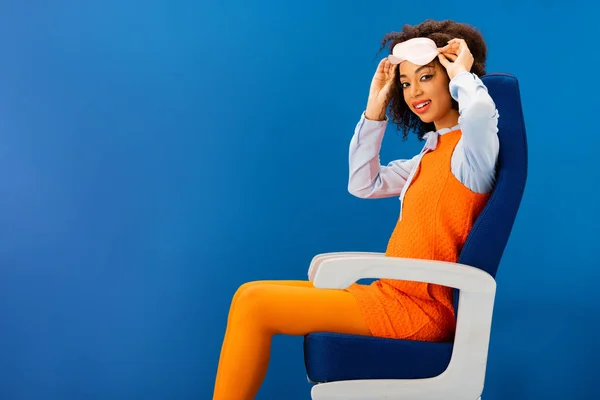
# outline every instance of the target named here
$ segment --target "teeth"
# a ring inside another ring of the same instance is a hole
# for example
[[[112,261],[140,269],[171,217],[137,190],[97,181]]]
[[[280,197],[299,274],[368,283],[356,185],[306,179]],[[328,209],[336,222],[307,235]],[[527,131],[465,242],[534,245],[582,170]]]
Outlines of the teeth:
[[[420,104],[415,107],[419,109],[429,104],[430,102],[431,101],[427,101],[425,102]]]

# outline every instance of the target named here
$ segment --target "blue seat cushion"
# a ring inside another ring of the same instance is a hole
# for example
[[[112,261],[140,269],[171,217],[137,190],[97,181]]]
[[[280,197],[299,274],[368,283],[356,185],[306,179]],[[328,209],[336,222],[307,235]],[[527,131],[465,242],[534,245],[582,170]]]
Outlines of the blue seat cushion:
[[[453,343],[435,343],[382,338],[376,338],[354,335],[321,332],[305,335],[304,340],[305,363],[308,379],[313,382],[320,383],[335,381],[363,379],[414,379],[434,377],[445,371],[449,364],[452,355]]]

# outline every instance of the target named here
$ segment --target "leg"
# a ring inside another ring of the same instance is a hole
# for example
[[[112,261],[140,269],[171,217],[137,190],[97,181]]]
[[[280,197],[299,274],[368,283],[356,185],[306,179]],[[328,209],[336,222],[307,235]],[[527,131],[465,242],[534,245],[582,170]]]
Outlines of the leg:
[[[272,282],[256,282],[242,286],[233,300],[222,350],[215,385],[214,400],[246,400],[254,398],[265,376],[269,361],[272,335],[281,334],[302,336],[311,332],[324,331],[365,335],[369,336],[370,332],[362,318],[356,302],[351,294],[342,290],[315,289],[310,282],[284,282],[282,285]]]
[[[237,300],[241,294],[255,286],[266,285],[294,286],[305,287],[314,287],[312,282],[308,281],[296,280],[263,280],[261,281],[254,281],[245,283],[241,285],[235,293],[233,297],[230,305],[230,309],[228,319],[228,326],[230,322],[237,302]]]
[[[303,287],[314,287],[311,281],[292,280],[263,280],[261,281],[253,281],[242,284],[235,293],[232,299],[229,312],[227,326],[231,326],[232,317],[235,311],[238,298],[254,287],[264,285],[296,286]],[[224,337],[221,352],[221,356],[219,362],[220,366],[221,361],[229,340],[229,336],[226,331],[225,339]]]

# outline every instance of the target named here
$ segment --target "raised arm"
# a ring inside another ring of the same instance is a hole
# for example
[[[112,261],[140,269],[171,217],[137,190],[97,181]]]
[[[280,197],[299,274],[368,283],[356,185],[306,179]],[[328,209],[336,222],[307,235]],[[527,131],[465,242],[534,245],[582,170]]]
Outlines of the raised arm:
[[[461,139],[457,145],[452,160],[452,171],[465,185],[475,192],[486,193],[492,189],[495,182],[495,168],[499,153],[498,120],[499,116],[494,103],[481,79],[470,71],[473,64],[473,57],[464,39],[452,39],[449,44],[440,49],[439,60],[447,70],[450,80],[450,95],[459,103],[459,123],[462,133]]]
[[[387,124],[387,119],[380,121],[374,121],[367,119],[364,112],[357,125],[350,144],[349,161],[349,172],[348,191],[356,197],[365,198],[378,198],[399,196],[416,162],[417,155],[411,159],[391,161],[387,166],[381,165],[379,156],[381,145]]]
[[[380,61],[371,83],[367,106],[355,129],[354,135],[351,140],[349,154],[349,174],[348,189],[351,194],[361,198],[377,198],[399,196],[416,161],[416,156],[412,159],[392,161],[386,166],[381,165],[379,155],[388,120],[386,114],[394,79],[397,73],[397,66],[391,64],[389,59],[385,58]]]
[[[479,173],[486,173],[494,171],[499,150],[498,127],[499,114],[494,103],[481,79],[475,74],[468,72],[462,72],[450,81],[450,90],[452,97],[459,103],[459,123],[462,133],[462,146],[456,150],[463,152],[466,163],[464,167]]]

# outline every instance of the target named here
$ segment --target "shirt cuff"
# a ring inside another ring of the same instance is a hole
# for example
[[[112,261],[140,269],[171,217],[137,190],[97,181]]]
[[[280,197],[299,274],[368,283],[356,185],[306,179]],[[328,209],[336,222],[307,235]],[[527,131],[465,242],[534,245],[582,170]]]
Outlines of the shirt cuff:
[[[365,124],[387,124],[388,122],[388,116],[386,115],[384,116],[384,120],[378,121],[380,120],[371,120],[367,118],[366,117],[366,110],[362,112],[361,118],[361,122]]]
[[[353,142],[357,146],[363,145],[365,141],[373,143],[373,141],[377,142],[377,141],[381,142],[382,139],[387,127],[388,121],[387,115],[383,121],[370,120],[365,117],[365,112],[362,113],[360,120],[357,125],[355,131]]]

